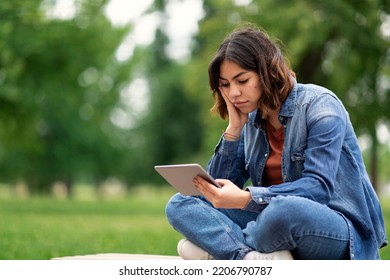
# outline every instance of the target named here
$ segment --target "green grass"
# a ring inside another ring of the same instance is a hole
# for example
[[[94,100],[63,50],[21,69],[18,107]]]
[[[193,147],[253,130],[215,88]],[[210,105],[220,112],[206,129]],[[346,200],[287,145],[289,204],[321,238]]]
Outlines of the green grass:
[[[176,245],[181,236],[171,228],[165,217],[165,204],[173,193],[170,188],[150,191],[144,188],[142,192],[138,192],[125,198],[112,200],[100,200],[90,198],[86,200],[61,200],[45,197],[18,199],[13,197],[0,196],[0,260],[42,260],[64,256],[103,253],[161,254],[166,255],[176,255]],[[382,201],[387,232],[390,232],[390,199]],[[390,245],[380,250],[382,259],[390,260]]]
[[[11,199],[0,199],[0,259],[17,260],[38,260],[64,256],[85,254],[108,253],[159,254],[168,255],[176,255],[176,245],[181,236],[171,228],[165,217],[165,205],[171,194],[170,192],[160,192],[162,193],[147,196],[141,195],[119,200],[103,201],[54,200],[50,198]]]

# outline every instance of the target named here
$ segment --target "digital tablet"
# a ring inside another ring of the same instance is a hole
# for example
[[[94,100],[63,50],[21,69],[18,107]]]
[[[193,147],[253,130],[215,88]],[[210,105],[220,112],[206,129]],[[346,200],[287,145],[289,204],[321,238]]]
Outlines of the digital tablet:
[[[196,163],[191,164],[187,164],[165,165],[161,165],[155,166],[155,170],[171,185],[183,195],[188,195],[197,196],[202,195],[193,184],[192,179],[198,175],[211,183],[217,187],[220,187],[216,181],[202,168],[202,166]]]

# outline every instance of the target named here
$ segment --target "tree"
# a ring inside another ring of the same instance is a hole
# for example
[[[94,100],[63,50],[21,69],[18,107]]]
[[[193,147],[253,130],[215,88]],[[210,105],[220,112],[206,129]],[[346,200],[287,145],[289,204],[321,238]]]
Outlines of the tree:
[[[143,69],[142,74],[148,82],[150,99],[147,116],[139,121],[137,128],[134,131],[134,137],[141,137],[143,140],[138,140],[134,150],[135,162],[138,164],[132,165],[132,171],[133,177],[138,177],[139,182],[149,182],[161,180],[160,176],[154,171],[153,166],[160,164],[176,163],[182,161],[186,161],[199,151],[203,131],[199,118],[199,108],[197,100],[192,99],[186,94],[183,86],[183,82],[185,75],[185,67],[167,55],[166,50],[169,40],[163,29],[164,23],[165,1],[155,1],[155,6],[153,11],[159,12],[162,20],[161,27],[156,30],[155,39],[151,45],[141,50],[143,59],[140,63]]]
[[[11,181],[22,179],[27,181],[33,191],[45,191],[54,181],[64,181],[69,187],[74,179],[94,177],[100,178],[119,173],[112,164],[113,160],[121,161],[127,150],[122,146],[115,145],[118,128],[110,120],[113,108],[118,104],[119,90],[129,81],[130,62],[119,63],[115,58],[115,52],[130,27],[114,28],[102,12],[106,1],[100,0],[78,2],[77,13],[73,18],[65,20],[47,17],[40,1],[19,1],[3,0],[0,5],[0,67],[2,75],[0,93],[0,111],[4,121],[0,121],[0,176]]]

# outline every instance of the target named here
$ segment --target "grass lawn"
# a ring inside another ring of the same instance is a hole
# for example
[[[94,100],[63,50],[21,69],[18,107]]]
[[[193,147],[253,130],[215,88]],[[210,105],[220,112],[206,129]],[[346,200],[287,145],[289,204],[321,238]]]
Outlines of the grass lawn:
[[[39,260],[72,255],[104,253],[123,253],[146,254],[176,255],[176,245],[181,236],[171,228],[165,217],[165,204],[172,193],[168,191],[160,191],[148,196],[143,195],[122,199],[101,201],[95,200],[88,201],[72,200],[56,200],[51,198],[5,199],[0,199],[0,259],[17,260]]]
[[[165,217],[165,205],[169,197],[173,194],[172,190],[163,188],[152,192],[144,192],[125,198],[113,200],[58,200],[46,197],[23,199],[18,199],[6,197],[0,198],[0,260],[42,260],[64,256],[103,253],[123,253],[146,254],[176,255],[176,245],[181,236],[171,228]],[[388,199],[382,202],[388,232],[390,232],[390,200]],[[390,260],[390,245],[381,250],[381,258]]]

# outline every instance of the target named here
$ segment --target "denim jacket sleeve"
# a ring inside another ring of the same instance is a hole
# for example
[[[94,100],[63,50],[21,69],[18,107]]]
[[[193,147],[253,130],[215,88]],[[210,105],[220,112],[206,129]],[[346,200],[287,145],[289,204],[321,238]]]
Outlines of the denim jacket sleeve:
[[[245,169],[244,146],[243,138],[241,135],[240,139],[233,141],[228,141],[222,136],[219,141],[215,149],[214,154],[210,160],[208,164],[207,169],[211,176],[215,178],[219,178],[228,179],[241,188],[243,187],[248,178],[248,173]]]
[[[229,179],[239,187],[242,189],[249,176],[245,168],[245,160],[243,156],[244,150],[243,137],[235,141],[228,141],[221,137],[215,149],[214,154],[210,160],[207,169],[211,176],[215,178],[220,178]],[[272,196],[267,187],[250,187],[246,189],[251,192],[252,199],[248,204],[245,209],[246,210],[254,212],[260,212],[260,210],[264,208]]]

